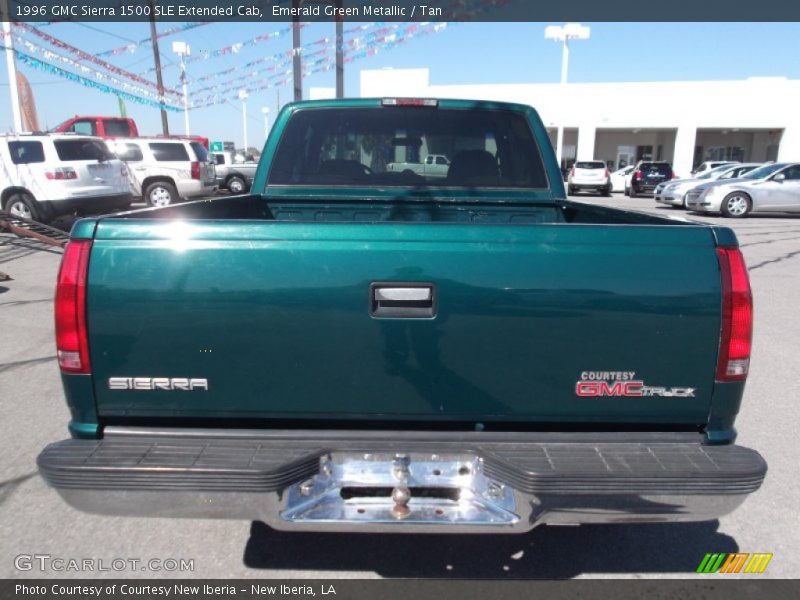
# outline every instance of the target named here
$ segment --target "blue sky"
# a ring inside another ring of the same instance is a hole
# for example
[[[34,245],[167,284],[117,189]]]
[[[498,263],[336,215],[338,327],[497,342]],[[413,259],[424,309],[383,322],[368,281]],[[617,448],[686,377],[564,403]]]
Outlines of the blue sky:
[[[592,23],[591,40],[574,42],[571,47],[569,80],[575,82],[732,79],[754,76],[783,76],[800,79],[800,23]],[[455,25],[440,33],[417,38],[400,47],[347,65],[345,86],[347,94],[357,95],[360,69],[429,67],[434,84],[537,82],[557,82],[559,77],[561,45],[543,38],[544,23],[475,23]],[[33,86],[40,123],[51,127],[74,114],[118,114],[117,98],[24,66],[20,68]],[[179,71],[170,45],[173,40],[187,41],[196,55],[201,49],[212,50],[283,28],[284,24],[256,23],[211,24],[160,40],[165,63],[165,85],[177,85]],[[44,31],[92,54],[126,44],[125,38],[138,40],[149,36],[149,24],[60,23],[42,27]],[[242,105],[236,103],[191,111],[192,133],[242,143]],[[238,55],[190,63],[189,76],[201,76],[286,50],[292,44],[290,35],[240,51]],[[251,145],[261,146],[265,134],[261,106],[276,108],[276,93],[274,89],[252,94],[248,101],[248,134]],[[138,74],[153,65],[149,43],[134,52],[106,58],[110,62]],[[159,111],[127,102],[128,115],[136,119],[142,133],[160,133]],[[5,60],[0,67],[0,131],[7,131],[11,121]],[[333,24],[313,24],[303,30],[303,43],[333,35]],[[312,75],[304,80],[305,87],[334,86],[333,71]],[[182,113],[168,113],[172,133],[183,133]],[[291,98],[292,88],[288,85],[279,89],[282,104]],[[176,24],[158,24],[165,29]]]

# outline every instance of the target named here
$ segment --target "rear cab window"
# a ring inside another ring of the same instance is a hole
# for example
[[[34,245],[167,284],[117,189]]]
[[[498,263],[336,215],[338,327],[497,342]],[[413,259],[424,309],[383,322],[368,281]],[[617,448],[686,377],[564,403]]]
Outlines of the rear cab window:
[[[57,154],[60,160],[65,162],[80,161],[105,161],[114,158],[113,154],[109,151],[106,145],[103,141],[94,139],[70,139],[66,140],[55,140],[54,145]]]
[[[132,135],[129,121],[122,119],[114,119],[110,120],[104,120],[103,123],[104,131],[106,136],[121,137],[131,137]]]
[[[588,161],[586,162],[577,162],[573,165],[577,169],[606,169],[606,164],[600,161]]]
[[[41,142],[35,141],[8,141],[8,147],[12,163],[15,164],[24,164],[41,163],[45,161],[43,146]]]
[[[398,107],[359,107],[298,110],[288,122],[275,153],[268,179],[268,185],[313,185],[367,187],[377,186],[398,187],[428,186],[433,187],[548,188],[548,183],[539,148],[525,116],[522,112],[475,109]],[[449,157],[449,166],[430,174],[412,166],[421,164],[429,154]]]
[[[191,161],[184,144],[177,142],[155,142],[148,145],[153,154],[156,161],[163,162],[170,162]]]

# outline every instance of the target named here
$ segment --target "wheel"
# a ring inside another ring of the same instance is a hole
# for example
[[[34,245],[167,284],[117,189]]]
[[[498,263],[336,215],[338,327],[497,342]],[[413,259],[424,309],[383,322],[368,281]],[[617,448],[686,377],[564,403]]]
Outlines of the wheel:
[[[736,218],[743,218],[752,210],[752,200],[747,194],[740,192],[734,192],[727,195],[723,200],[721,206],[721,212],[725,217]]]
[[[684,210],[688,210],[688,204],[687,200],[688,194],[684,194],[682,198],[682,207]]]
[[[602,195],[606,197],[610,197],[612,194],[612,187],[609,183],[602,191]]]
[[[626,196],[630,196],[630,189],[626,186],[624,189],[624,195]]]
[[[568,195],[574,195],[575,193],[575,189],[572,185],[568,185]]]
[[[246,183],[241,177],[237,176],[232,176],[228,181],[226,186],[229,191],[234,194],[243,194],[246,190]]]
[[[5,210],[13,216],[29,220],[40,221],[40,216],[35,201],[29,194],[23,193],[19,193],[9,197],[5,204]]]
[[[632,187],[630,187],[628,196],[629,195],[631,198],[635,198],[637,197],[637,193],[635,189]]]
[[[159,181],[149,184],[145,190],[144,199],[148,206],[155,207],[162,207],[170,205],[178,201],[179,197],[176,188],[168,182]]]

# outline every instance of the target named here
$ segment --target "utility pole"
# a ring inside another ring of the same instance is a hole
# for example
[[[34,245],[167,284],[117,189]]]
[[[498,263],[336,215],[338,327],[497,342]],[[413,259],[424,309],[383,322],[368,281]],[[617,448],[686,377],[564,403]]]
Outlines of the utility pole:
[[[344,98],[344,76],[343,53],[343,17],[337,16],[336,21],[335,47],[336,75],[336,98]],[[342,0],[336,0],[337,15],[343,14],[339,11],[342,9]]]
[[[7,0],[0,0],[0,11],[2,11],[3,29],[4,46],[6,55],[10,96],[12,110],[13,124],[14,132],[19,132],[23,129],[20,107],[17,81],[16,58],[14,52],[10,18],[12,18],[8,11],[8,7]]]
[[[293,69],[294,91],[294,101],[301,101],[303,96],[302,83],[302,69],[301,46],[301,37],[300,32],[301,26],[298,16],[293,16],[292,29],[293,51]],[[298,9],[304,0],[292,0],[292,4],[293,8]]]
[[[149,0],[150,12],[150,25],[151,41],[156,72],[156,78],[159,94],[159,101],[161,105],[160,113],[161,111],[162,133],[169,136],[169,125],[166,111],[164,107],[165,101],[163,82],[159,49],[155,21],[155,4],[154,0]]]

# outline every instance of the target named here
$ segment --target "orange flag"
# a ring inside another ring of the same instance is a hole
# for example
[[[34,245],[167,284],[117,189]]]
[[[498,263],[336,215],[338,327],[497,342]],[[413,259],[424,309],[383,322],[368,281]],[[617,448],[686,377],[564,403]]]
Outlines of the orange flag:
[[[40,130],[33,92],[27,79],[21,72],[17,71],[17,77],[19,101],[22,120],[23,131],[38,131]]]

